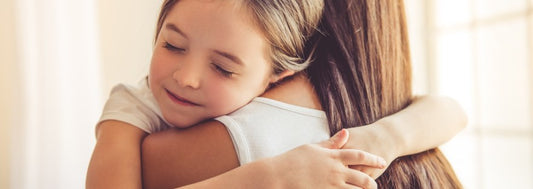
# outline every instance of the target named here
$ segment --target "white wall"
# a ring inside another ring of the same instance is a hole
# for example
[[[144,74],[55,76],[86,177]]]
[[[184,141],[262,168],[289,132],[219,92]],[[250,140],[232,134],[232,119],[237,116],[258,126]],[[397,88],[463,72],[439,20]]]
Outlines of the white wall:
[[[135,83],[148,73],[151,56],[153,40],[156,26],[156,21],[162,1],[163,0],[141,0],[119,1],[98,0],[98,19],[100,28],[99,32],[101,40],[100,40],[102,68],[104,98],[105,100],[112,86],[120,82]]]

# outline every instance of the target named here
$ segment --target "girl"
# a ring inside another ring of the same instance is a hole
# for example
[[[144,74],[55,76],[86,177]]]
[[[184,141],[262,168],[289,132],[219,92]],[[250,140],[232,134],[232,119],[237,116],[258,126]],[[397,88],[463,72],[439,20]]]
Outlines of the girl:
[[[87,182],[89,187],[113,186],[140,187],[140,143],[147,134],[172,127],[185,128],[204,120],[232,112],[263,92],[270,83],[274,83],[303,68],[288,68],[297,66],[292,64],[307,64],[305,59],[300,60],[296,59],[303,50],[303,39],[311,35],[320,17],[323,2],[319,0],[297,2],[300,4],[287,7],[276,7],[266,4],[267,8],[281,12],[291,9],[295,17],[285,18],[284,23],[293,23],[291,29],[301,35],[295,36],[285,36],[283,41],[275,42],[282,45],[272,45],[266,39],[261,28],[256,26],[258,19],[250,16],[252,11],[241,1],[209,1],[183,0],[162,5],[173,10],[161,15],[152,60],[148,83],[142,83],[137,87],[121,85],[114,88],[104,110],[101,120],[96,129],[97,141],[89,168]],[[371,166],[379,166],[378,161],[367,161],[355,159],[349,165],[362,163]],[[368,159],[379,159],[372,155],[352,150],[351,155],[361,154]],[[274,60],[271,54],[286,55],[285,60]]]
[[[164,130],[172,126],[180,128],[189,127],[201,121],[229,113],[244,105],[256,96],[264,92],[267,87],[305,68],[309,61],[303,53],[306,39],[312,35],[321,15],[323,1],[289,1],[277,4],[266,1],[202,1],[182,0],[182,1],[165,1],[159,21],[156,44],[154,50],[149,78],[149,89],[147,83],[143,83],[137,88],[121,85],[113,90],[97,129],[97,142],[88,174],[88,187],[98,184],[107,184],[115,182],[134,187],[140,187],[140,143],[148,133]],[[350,163],[380,167],[377,163],[365,162],[363,158],[360,162]],[[265,24],[264,20],[271,18],[282,19],[276,24]],[[99,175],[104,167],[116,167],[106,170],[109,175]],[[353,154],[363,154],[364,157],[378,159],[370,155],[349,150]],[[279,29],[289,32],[268,33]],[[323,136],[309,141],[324,140]],[[358,178],[367,178],[360,174]],[[350,182],[355,185],[361,184]]]

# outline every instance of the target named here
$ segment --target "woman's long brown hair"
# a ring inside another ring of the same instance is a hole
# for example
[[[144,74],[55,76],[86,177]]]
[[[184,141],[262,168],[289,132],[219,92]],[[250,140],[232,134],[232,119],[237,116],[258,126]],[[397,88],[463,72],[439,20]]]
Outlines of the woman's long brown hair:
[[[409,47],[403,1],[399,0],[325,0],[325,7],[322,20],[318,28],[321,32],[309,41],[307,47],[312,48],[316,45],[317,49],[313,55],[314,61],[306,71],[320,99],[323,109],[327,114],[330,130],[332,134],[343,128],[366,125],[374,122],[381,118],[405,108],[412,100],[411,85],[411,68]],[[417,154],[401,157],[392,162],[384,174],[377,179],[380,188],[463,188],[450,165],[442,153],[437,148]]]

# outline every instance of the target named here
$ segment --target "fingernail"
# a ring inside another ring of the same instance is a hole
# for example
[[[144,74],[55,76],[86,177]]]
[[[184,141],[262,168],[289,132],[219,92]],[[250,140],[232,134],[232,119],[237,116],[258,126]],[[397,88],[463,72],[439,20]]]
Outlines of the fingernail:
[[[385,167],[387,163],[386,162],[383,158],[379,158],[381,159],[379,160],[381,165],[383,166],[381,167]]]
[[[346,129],[342,129],[340,132],[340,136],[342,136],[346,135],[347,130]]]
[[[386,159],[381,158],[380,162],[381,160],[381,165],[383,165],[383,167],[387,166],[387,161],[384,160]]]
[[[333,138],[335,139],[341,137],[343,134],[344,136],[344,130],[346,129],[343,129],[341,130],[334,135]]]

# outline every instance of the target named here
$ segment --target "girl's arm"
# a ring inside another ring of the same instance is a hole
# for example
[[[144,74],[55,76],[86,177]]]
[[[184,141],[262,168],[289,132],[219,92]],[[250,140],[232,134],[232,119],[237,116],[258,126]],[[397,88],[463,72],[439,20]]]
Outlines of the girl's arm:
[[[237,166],[237,158],[228,132],[220,122],[212,121],[184,130],[174,130],[153,134],[147,137],[143,144],[143,176],[145,187],[150,188],[161,188],[175,186],[180,186],[213,177]],[[462,110],[455,101],[441,97],[423,97],[416,100],[404,110],[382,119],[371,125],[348,129],[351,136],[344,148],[353,149],[358,149],[385,156],[387,164],[399,156],[411,153],[415,153],[438,146],[451,138],[464,127],[466,119]],[[255,175],[248,169],[237,169],[242,171],[231,172],[204,182],[204,184],[219,183],[226,181],[230,181],[236,184],[245,184],[247,180],[237,182],[233,180],[248,179],[254,182],[263,183],[260,179],[269,177]],[[375,178],[381,174],[382,170],[366,167],[359,169]],[[250,167],[283,166],[268,164],[267,160],[247,166]],[[308,171],[298,175],[294,180],[304,180],[311,177]],[[320,156],[307,154],[299,157],[301,161],[309,160]],[[259,175],[270,173],[258,171]],[[290,153],[282,155],[290,158]],[[319,177],[318,181],[326,181]],[[284,178],[278,175],[276,179]]]
[[[347,183],[360,183],[359,187],[368,189],[377,188],[375,181],[370,177],[360,172],[349,169],[345,166],[359,158],[355,157],[362,154],[366,159],[361,160],[364,164],[382,167],[384,163],[382,159],[361,151],[347,150],[338,150],[348,139],[348,132],[343,130],[328,140],[317,144],[310,144],[301,146],[283,154],[270,158],[262,159],[242,166],[225,173],[204,181],[183,187],[184,188],[333,188],[353,188],[353,185]],[[335,177],[330,173],[339,173]]]
[[[144,141],[142,148],[143,180],[144,188],[165,188],[178,187],[194,183],[185,188],[320,188],[346,187],[355,185],[366,188],[375,188],[376,184],[372,178],[362,172],[348,168],[347,165],[364,165],[374,167],[383,167],[385,163],[383,159],[359,150],[333,150],[327,148],[340,148],[347,140],[348,132],[344,131],[324,143],[317,145],[305,145],[278,156],[257,161],[238,168],[239,164],[231,139],[225,127],[218,121],[209,121],[184,130],[174,129],[149,135]]]
[[[175,187],[197,182],[224,173],[240,165],[230,136],[225,127],[218,122],[214,121],[209,121],[181,130],[175,128],[152,134],[146,137],[142,145],[142,152],[143,180],[144,188],[168,188]]]
[[[381,119],[367,126],[355,127],[348,129],[352,137],[344,147],[348,149],[358,149],[372,153],[385,158],[389,163],[398,157],[410,154],[413,154],[436,147],[449,140],[465,127],[467,118],[459,104],[454,100],[450,98],[435,96],[423,96],[413,99],[412,103],[401,111]],[[317,109],[321,108],[320,102],[314,91],[313,87],[305,75],[299,75],[267,91],[263,96],[287,103]],[[375,177],[380,174],[371,174]]]
[[[142,188],[141,177],[141,142],[147,133],[135,127],[123,122],[117,121],[103,121],[99,126],[96,132],[97,142],[95,146],[88,170],[86,184],[86,188],[126,188],[131,189],[138,188]]]
[[[428,96],[423,96],[417,98],[406,108],[392,115],[383,118],[367,126],[357,127],[348,129],[351,137],[348,142],[343,148],[363,150],[382,157],[389,163],[398,157],[418,153],[433,148],[437,147],[449,140],[459,132],[466,127],[467,121],[466,115],[458,103],[454,100],[446,97]],[[374,170],[370,171],[366,170],[364,172],[368,173],[375,178],[381,174],[382,170]]]

